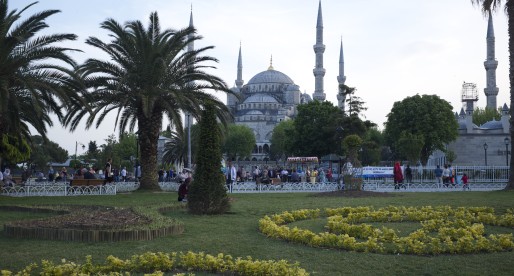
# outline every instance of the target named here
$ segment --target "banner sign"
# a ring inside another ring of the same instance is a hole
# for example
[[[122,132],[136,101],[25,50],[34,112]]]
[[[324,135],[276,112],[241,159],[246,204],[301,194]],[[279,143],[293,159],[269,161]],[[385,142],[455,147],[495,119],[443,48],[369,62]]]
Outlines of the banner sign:
[[[393,173],[393,167],[371,167],[367,166],[369,167],[363,167],[362,170],[362,177],[365,178],[391,178],[394,176]]]

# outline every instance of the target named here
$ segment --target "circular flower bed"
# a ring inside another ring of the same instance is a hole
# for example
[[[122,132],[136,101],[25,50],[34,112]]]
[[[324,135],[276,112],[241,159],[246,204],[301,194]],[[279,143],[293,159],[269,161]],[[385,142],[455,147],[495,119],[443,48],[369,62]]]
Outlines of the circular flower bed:
[[[179,205],[161,205],[154,208],[140,206],[129,208],[94,206],[0,206],[0,209],[16,211],[35,212],[54,212],[59,216],[37,219],[6,222],[4,226],[4,234],[9,237],[87,242],[111,242],[145,240],[149,240],[169,235],[181,234],[184,230],[184,226],[182,222],[161,215],[162,212],[183,207]]]
[[[467,207],[453,208],[448,206],[430,207],[390,207],[375,209],[371,207],[347,207],[321,210],[317,209],[307,209],[266,216],[259,221],[259,230],[269,237],[301,243],[315,247],[332,248],[363,252],[415,254],[420,255],[455,254],[485,252],[494,252],[509,251],[514,249],[514,241],[512,233],[491,235],[486,236],[484,225],[514,227],[514,209],[509,209],[504,215],[496,215],[493,208],[487,207]],[[296,227],[290,228],[286,224],[301,220],[314,219],[326,216],[327,220],[325,227],[328,231],[321,233],[315,233],[309,230]],[[387,223],[389,222],[419,222],[421,227],[406,236],[400,236],[397,230],[385,227],[377,228],[368,223]]]
[[[108,256],[104,264],[93,264],[91,256],[87,256],[85,264],[80,264],[68,261],[64,259],[58,265],[46,260],[42,260],[40,265],[36,264],[32,264],[24,268],[22,271],[15,273],[5,270],[1,270],[0,274],[5,276],[14,275],[30,275],[37,271],[41,275],[131,275],[131,273],[138,275],[145,273],[145,275],[170,275],[170,271],[176,275],[186,275],[178,272],[188,272],[187,276],[195,274],[188,273],[194,271],[201,271],[213,273],[244,275],[296,275],[300,276],[309,275],[304,269],[300,268],[297,263],[291,264],[284,260],[277,261],[267,260],[254,260],[250,257],[242,258],[234,258],[229,255],[225,255],[221,253],[215,256],[203,253],[186,252],[158,253],[149,252],[139,255],[134,255],[131,259],[123,260],[113,256]]]

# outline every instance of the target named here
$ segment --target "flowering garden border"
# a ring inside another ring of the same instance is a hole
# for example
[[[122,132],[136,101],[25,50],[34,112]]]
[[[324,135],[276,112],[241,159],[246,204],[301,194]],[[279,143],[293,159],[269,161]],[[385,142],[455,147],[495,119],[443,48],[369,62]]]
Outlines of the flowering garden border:
[[[149,252],[139,255],[133,255],[131,259],[123,260],[113,256],[108,256],[104,264],[93,264],[91,256],[87,256],[85,264],[80,264],[68,261],[63,259],[59,265],[46,260],[42,260],[40,265],[34,263],[27,266],[22,270],[16,273],[6,270],[1,270],[0,275],[4,276],[19,275],[34,275],[36,271],[41,275],[121,275],[125,276],[131,273],[138,275],[145,272],[145,275],[164,275],[164,272],[188,271],[188,273],[194,271],[202,271],[214,273],[245,275],[290,275],[305,276],[310,275],[297,263],[291,264],[284,260],[277,261],[269,260],[254,260],[250,257],[242,258],[233,258],[232,256],[221,253],[215,256],[201,252],[197,253],[191,252],[184,253],[180,252],[165,253],[161,252]],[[186,275],[183,273],[177,273],[176,275]]]
[[[350,251],[398,254],[396,253],[422,255],[455,254],[510,251],[514,249],[514,241],[512,233],[485,236],[484,224],[488,225],[509,227],[514,228],[514,209],[508,209],[505,214],[498,216],[491,207],[463,207],[453,208],[449,206],[400,207],[391,206],[375,210],[373,207],[346,207],[322,210],[316,209],[304,209],[263,217],[259,222],[259,230],[268,237],[300,243],[315,247],[342,249]],[[379,229],[365,222],[404,222],[402,221],[421,222],[421,228],[404,237],[400,237],[394,229],[383,227]],[[297,221],[318,218],[327,216],[327,223],[325,227],[329,232],[317,233],[296,227],[290,228],[286,224]]]

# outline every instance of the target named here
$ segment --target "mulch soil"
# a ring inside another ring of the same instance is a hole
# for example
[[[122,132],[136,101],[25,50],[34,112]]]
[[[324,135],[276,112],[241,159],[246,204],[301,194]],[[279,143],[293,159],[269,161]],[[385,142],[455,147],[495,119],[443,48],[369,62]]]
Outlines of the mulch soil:
[[[122,229],[128,226],[138,225],[150,223],[150,219],[135,213],[129,209],[118,209],[111,207],[105,207],[96,206],[92,207],[74,208],[69,214],[59,215],[54,217],[32,220],[26,220],[11,223],[18,226],[40,228],[67,229],[90,230],[118,229]]]

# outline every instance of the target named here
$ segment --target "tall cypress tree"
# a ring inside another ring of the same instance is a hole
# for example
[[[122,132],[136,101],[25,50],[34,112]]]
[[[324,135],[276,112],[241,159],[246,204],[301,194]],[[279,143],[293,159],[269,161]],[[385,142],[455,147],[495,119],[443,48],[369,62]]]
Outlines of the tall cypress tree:
[[[196,168],[192,182],[188,194],[188,207],[190,212],[194,214],[220,214],[229,210],[230,206],[225,186],[224,176],[221,171],[221,161],[222,157],[221,150],[221,131],[217,122],[214,107],[208,104],[202,114],[199,123],[200,130],[199,145],[199,149],[196,159]]]

